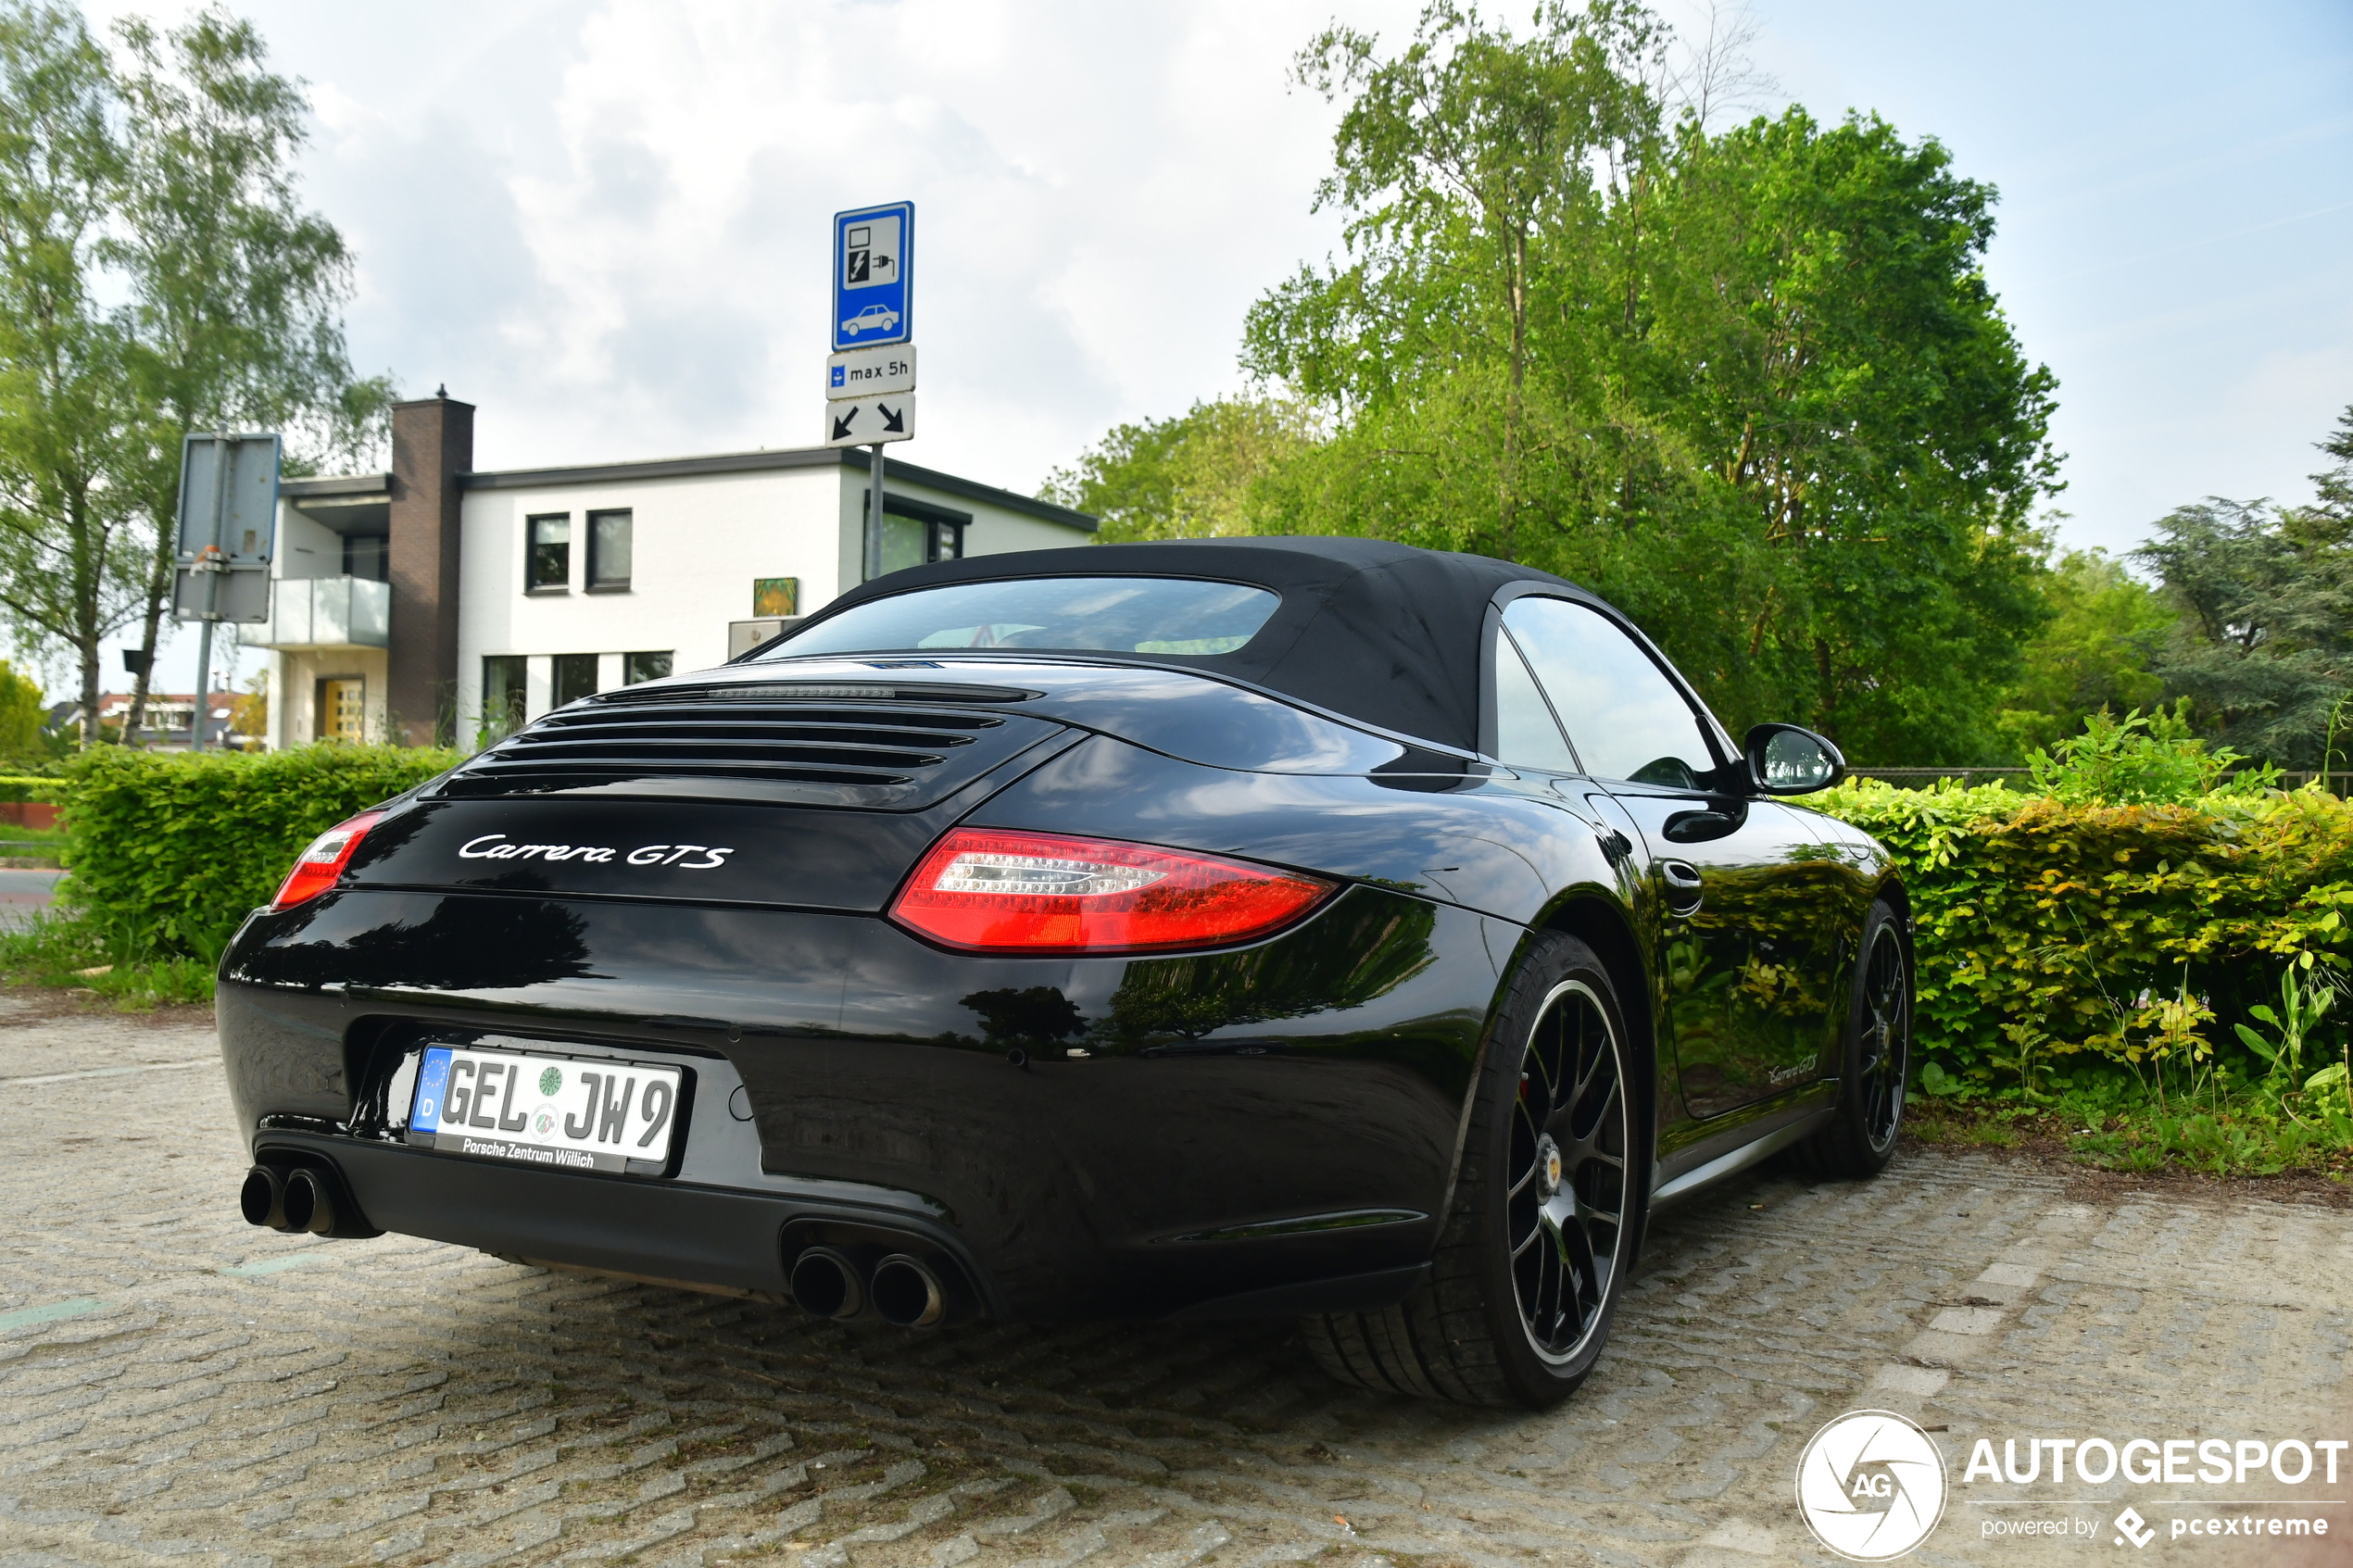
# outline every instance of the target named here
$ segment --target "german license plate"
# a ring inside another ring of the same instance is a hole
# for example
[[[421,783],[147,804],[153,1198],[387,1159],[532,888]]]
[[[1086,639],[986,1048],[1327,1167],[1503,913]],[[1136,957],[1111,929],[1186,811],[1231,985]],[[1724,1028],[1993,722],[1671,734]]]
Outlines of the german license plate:
[[[622,1172],[634,1166],[666,1165],[678,1118],[683,1073],[677,1068],[595,1060],[560,1059],[490,1048],[432,1047],[422,1054],[409,1126],[411,1143],[427,1143],[440,1152],[562,1169]]]

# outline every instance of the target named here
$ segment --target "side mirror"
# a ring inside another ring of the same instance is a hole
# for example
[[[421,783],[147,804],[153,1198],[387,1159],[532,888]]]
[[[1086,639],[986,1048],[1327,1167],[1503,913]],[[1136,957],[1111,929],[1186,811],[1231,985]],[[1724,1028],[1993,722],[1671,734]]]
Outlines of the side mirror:
[[[1793,796],[1814,792],[1836,784],[1845,776],[1846,767],[1842,754],[1830,740],[1797,726],[1777,723],[1757,725],[1748,732],[1745,741],[1745,757],[1752,784],[1759,793],[1773,796]]]

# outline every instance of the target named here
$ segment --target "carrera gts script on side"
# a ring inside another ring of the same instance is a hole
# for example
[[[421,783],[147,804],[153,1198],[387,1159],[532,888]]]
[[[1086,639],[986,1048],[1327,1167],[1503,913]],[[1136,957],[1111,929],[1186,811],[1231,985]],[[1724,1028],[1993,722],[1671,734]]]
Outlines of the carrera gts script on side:
[[[536,858],[552,863],[576,858],[589,863],[611,862],[619,852],[608,847],[506,843],[503,834],[489,834],[471,840],[457,851],[460,859],[526,859]],[[731,847],[711,847],[699,845],[656,844],[627,851],[625,862],[632,865],[673,865],[683,870],[711,870],[724,865],[724,858],[736,851]],[[683,859],[691,853],[706,857],[698,861]]]

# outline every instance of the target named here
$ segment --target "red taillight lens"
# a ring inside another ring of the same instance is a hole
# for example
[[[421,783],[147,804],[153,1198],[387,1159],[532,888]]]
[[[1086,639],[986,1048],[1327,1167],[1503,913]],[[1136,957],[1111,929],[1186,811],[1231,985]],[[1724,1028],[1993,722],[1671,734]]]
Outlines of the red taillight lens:
[[[1245,863],[1140,845],[1029,833],[958,828],[928,852],[892,906],[893,919],[939,942],[966,949],[1034,953],[1181,948],[1236,943],[1265,935],[1302,916],[1333,891],[1334,884]]]
[[[351,818],[321,834],[298,858],[270,907],[276,911],[307,902],[331,889],[349,862],[365,834],[384,814],[371,811]]]

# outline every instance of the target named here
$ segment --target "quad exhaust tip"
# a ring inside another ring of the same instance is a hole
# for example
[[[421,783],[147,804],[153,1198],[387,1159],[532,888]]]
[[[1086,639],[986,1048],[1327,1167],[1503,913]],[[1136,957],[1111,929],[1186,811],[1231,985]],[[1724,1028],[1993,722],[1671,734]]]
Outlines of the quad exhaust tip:
[[[249,1223],[282,1231],[295,1228],[287,1223],[285,1213],[285,1183],[281,1172],[265,1165],[256,1165],[249,1170],[241,1188],[240,1206],[244,1217]]]
[[[934,1269],[919,1258],[901,1253],[887,1256],[875,1265],[871,1281],[871,1294],[877,1315],[893,1325],[911,1328],[935,1326],[946,1318],[949,1302],[941,1281]]]
[[[793,1298],[806,1310],[821,1317],[840,1320],[855,1319],[864,1309],[866,1295],[862,1270],[854,1259],[832,1247],[817,1246],[805,1248],[795,1261],[789,1280]]]
[[[339,1220],[348,1216],[348,1206],[340,1197],[336,1179],[325,1171],[305,1166],[284,1169],[258,1163],[249,1170],[240,1190],[240,1210],[248,1223],[285,1233],[306,1232],[326,1237],[336,1234]]]
[[[888,1324],[906,1328],[932,1327],[949,1320],[953,1300],[937,1264],[909,1252],[892,1252],[877,1257],[878,1247],[813,1245],[801,1249],[791,1267],[789,1284],[794,1301],[814,1315],[843,1322],[872,1314]]]

